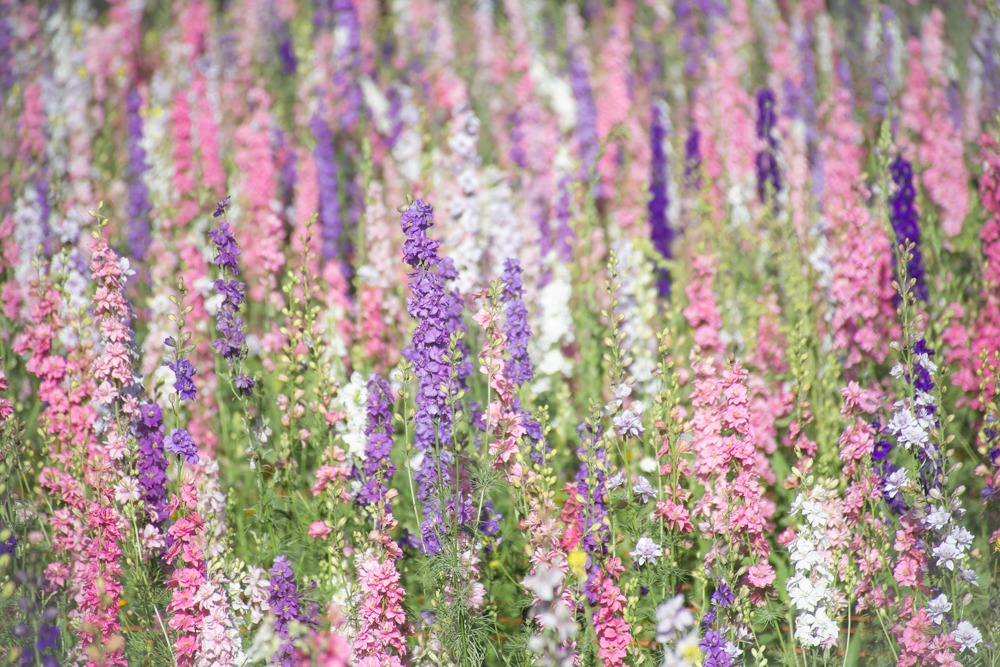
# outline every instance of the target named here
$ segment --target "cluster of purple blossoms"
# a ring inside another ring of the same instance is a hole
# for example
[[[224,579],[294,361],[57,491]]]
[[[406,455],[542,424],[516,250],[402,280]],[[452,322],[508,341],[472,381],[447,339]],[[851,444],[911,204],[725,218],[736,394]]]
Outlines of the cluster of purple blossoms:
[[[449,448],[452,433],[453,411],[447,400],[459,390],[452,372],[455,361],[450,356],[450,343],[452,335],[465,330],[461,318],[461,302],[456,293],[446,291],[446,280],[455,273],[453,264],[439,257],[440,242],[430,239],[425,232],[433,225],[433,208],[418,198],[401,215],[401,225],[406,238],[403,248],[404,260],[411,268],[409,284],[411,295],[407,300],[407,310],[416,323],[411,343],[403,353],[413,365],[417,383],[414,444],[422,459],[414,475],[418,485],[417,496],[423,504],[424,520],[421,525],[421,545],[426,554],[437,554],[441,547],[437,530],[444,522],[444,508],[439,494],[454,486],[452,453]],[[456,373],[459,386],[471,371],[471,364],[466,361],[469,355],[461,345]],[[463,498],[457,488],[458,496],[449,503],[463,518],[467,513],[471,519],[471,498]]]
[[[301,622],[305,620],[300,610],[300,602],[294,575],[289,559],[285,555],[280,555],[275,558],[274,563],[270,571],[269,594],[269,608],[275,619],[274,628],[278,635],[284,642],[274,657],[274,664],[283,665],[294,657],[295,650],[294,639],[291,635],[289,624],[295,622]]]
[[[141,98],[138,92],[132,87],[126,97],[126,105],[128,136],[128,152],[129,160],[127,173],[128,187],[128,240],[130,252],[137,261],[145,260],[150,242],[150,216],[152,208],[149,199],[149,192],[143,176],[148,169],[145,151],[141,144],[143,129],[143,121],[140,114]]]
[[[187,462],[193,464],[197,463],[199,459],[196,445],[192,436],[186,429],[173,429],[163,440],[164,451],[181,456]]]
[[[668,109],[664,103],[658,100],[653,106],[652,122],[650,135],[652,155],[651,163],[650,196],[648,207],[650,226],[650,236],[653,246],[664,259],[671,259],[671,246],[674,235],[669,223],[668,216],[669,197],[668,190],[668,171],[666,143],[668,137],[669,123]],[[666,269],[660,268],[657,271],[657,288],[660,295],[666,297],[670,295],[670,275]]]
[[[49,651],[56,652],[60,631],[57,621],[59,614],[58,608],[54,606],[47,606],[41,614],[42,623],[38,626],[37,633],[33,636],[32,629],[24,623],[18,623],[11,628],[11,634],[14,639],[21,640],[29,640],[20,648],[20,656],[16,663],[23,667],[33,667],[39,664],[43,667],[58,667],[58,658],[45,653]],[[33,602],[27,598],[21,598],[18,606],[37,614],[37,608]],[[7,664],[15,664],[13,661]]]
[[[316,167],[316,175],[320,196],[318,216],[319,220],[321,241],[321,253],[324,260],[331,261],[337,257],[343,227],[338,196],[338,169],[335,153],[333,132],[317,113],[313,116],[310,127],[316,142],[314,152]]]
[[[577,114],[575,132],[580,158],[580,180],[586,183],[590,181],[596,168],[599,154],[599,139],[597,129],[597,110],[582,47],[571,47],[569,51],[568,70],[570,84],[576,104]]]
[[[701,172],[702,160],[700,146],[700,132],[696,125],[692,124],[685,142],[684,177],[684,181],[685,189],[692,191],[698,191],[702,188]]]
[[[769,191],[774,195],[780,191],[781,184],[777,158],[778,145],[775,130],[776,115],[775,110],[775,98],[773,92],[767,88],[759,90],[757,97],[758,111],[756,130],[758,139],[764,141],[764,146],[756,157],[757,187],[759,201],[765,202]]]
[[[519,386],[531,381],[534,376],[534,370],[528,352],[528,345],[531,335],[531,330],[528,322],[527,311],[523,298],[522,270],[518,260],[510,258],[505,261],[501,282],[503,289],[500,301],[505,305],[504,311],[505,319],[502,330],[506,338],[509,357],[505,364],[504,373],[507,378]]]
[[[391,387],[387,381],[376,373],[371,373],[368,382],[368,402],[367,406],[368,422],[365,431],[367,437],[366,456],[361,471],[363,482],[356,496],[357,503],[366,507],[377,505],[385,499],[387,491],[387,484],[396,470],[390,459],[394,431],[392,409],[393,400]]]
[[[915,281],[911,293],[914,297],[926,302],[929,298],[920,243],[920,233],[918,223],[918,215],[915,205],[916,190],[913,184],[913,172],[911,164],[899,154],[890,165],[890,174],[895,187],[889,198],[890,210],[890,219],[896,238],[896,243],[902,245],[913,244],[907,267],[907,276]]]
[[[164,428],[161,408],[152,402],[141,406],[135,428],[138,447],[138,483],[141,498],[145,505],[154,525],[161,526],[168,516],[167,503],[167,472],[168,463],[164,455]]]
[[[176,342],[173,338],[169,337],[165,341],[166,347],[174,349],[174,360],[164,364],[175,373],[175,381],[173,387],[178,394],[181,400],[195,400],[197,393],[197,389],[192,378],[197,372],[190,360],[180,357]]]
[[[711,607],[702,620],[702,624],[707,628],[705,634],[700,643],[699,647],[705,655],[703,663],[705,667],[729,667],[734,664],[734,659],[739,653],[737,647],[727,639],[722,631],[710,627],[717,619],[719,610],[729,607],[735,600],[734,593],[725,581],[720,581],[710,599]]]
[[[218,228],[208,233],[217,250],[214,263],[222,269],[224,278],[215,281],[214,286],[217,292],[223,296],[223,301],[218,310],[216,328],[223,336],[213,341],[213,346],[229,364],[235,375],[233,380],[237,391],[242,395],[247,396],[251,394],[255,385],[254,377],[236,372],[240,364],[247,357],[247,345],[244,330],[244,322],[237,314],[244,300],[245,292],[245,284],[234,279],[230,280],[225,278],[226,272],[231,272],[234,277],[240,275],[238,257],[241,252],[228,222],[223,222]],[[223,215],[230,198],[219,204],[216,210],[215,217]]]

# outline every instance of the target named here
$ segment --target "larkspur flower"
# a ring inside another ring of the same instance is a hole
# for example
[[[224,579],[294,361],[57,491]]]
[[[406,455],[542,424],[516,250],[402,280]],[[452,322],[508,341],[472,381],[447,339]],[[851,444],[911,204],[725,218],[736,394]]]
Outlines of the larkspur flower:
[[[968,621],[963,620],[958,623],[952,634],[952,636],[959,645],[963,651],[970,651],[973,653],[977,653],[977,647],[982,641],[982,635],[980,631]]]
[[[173,429],[163,440],[164,451],[181,456],[188,463],[197,463],[199,459],[197,447],[191,434],[185,429]]]
[[[641,567],[651,563],[655,563],[657,559],[663,555],[662,547],[654,542],[650,537],[641,537],[637,540],[635,549],[629,553],[637,565]]]

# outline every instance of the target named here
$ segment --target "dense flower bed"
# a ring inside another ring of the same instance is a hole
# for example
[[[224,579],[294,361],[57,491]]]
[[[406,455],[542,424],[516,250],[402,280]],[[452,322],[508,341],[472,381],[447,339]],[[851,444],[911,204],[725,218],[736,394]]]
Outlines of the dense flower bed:
[[[857,3],[712,1],[361,0],[0,3],[0,661],[17,665],[637,666],[1000,665],[1000,147],[1000,17],[990,3]]]

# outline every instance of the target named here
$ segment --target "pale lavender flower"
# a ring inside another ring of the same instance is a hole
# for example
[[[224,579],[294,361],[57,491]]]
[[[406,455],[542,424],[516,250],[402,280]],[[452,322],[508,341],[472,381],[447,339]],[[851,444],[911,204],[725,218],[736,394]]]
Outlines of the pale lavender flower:
[[[954,639],[958,642],[962,650],[970,650],[976,654],[976,647],[982,640],[982,636],[980,632],[977,628],[967,621],[960,621],[952,635]]]
[[[661,556],[663,552],[661,546],[657,544],[651,539],[647,537],[640,537],[636,544],[636,547],[630,554],[637,565],[641,567],[654,562]]]

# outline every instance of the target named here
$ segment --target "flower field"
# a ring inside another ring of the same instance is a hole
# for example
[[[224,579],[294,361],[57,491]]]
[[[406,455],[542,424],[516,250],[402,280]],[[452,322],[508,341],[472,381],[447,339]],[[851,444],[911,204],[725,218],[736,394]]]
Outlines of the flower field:
[[[0,2],[0,576],[0,664],[32,666],[693,667],[1000,666],[1000,14],[993,0],[948,3],[709,0],[328,0]]]

